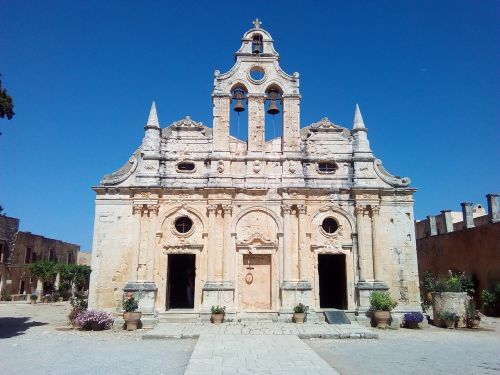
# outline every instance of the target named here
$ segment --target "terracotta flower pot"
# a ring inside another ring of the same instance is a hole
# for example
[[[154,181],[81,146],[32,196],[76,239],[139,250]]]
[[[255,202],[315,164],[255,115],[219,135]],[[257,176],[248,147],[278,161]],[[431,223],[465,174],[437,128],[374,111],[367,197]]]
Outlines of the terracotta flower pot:
[[[377,326],[377,328],[381,328],[384,329],[388,327],[390,319],[391,319],[391,315],[390,311],[385,311],[378,310],[374,311],[374,318],[376,322]]]
[[[295,322],[296,323],[304,323],[305,317],[305,313],[295,313],[293,314],[293,318]]]
[[[31,298],[31,303],[32,305],[36,304],[36,300],[32,299]]]
[[[412,321],[413,322],[409,322],[405,323],[406,328],[411,329],[417,329],[418,327],[418,322]]]
[[[123,317],[125,321],[126,325],[126,329],[129,331],[136,330],[138,327],[142,314],[141,312],[124,312]]]
[[[444,321],[446,328],[451,329],[455,329],[456,321],[454,320],[444,320]]]
[[[480,319],[471,319],[467,321],[467,327],[470,328],[474,329],[479,328],[480,324]]]
[[[221,324],[223,320],[224,316],[224,314],[222,313],[217,314],[215,313],[211,313],[212,321],[214,324]]]

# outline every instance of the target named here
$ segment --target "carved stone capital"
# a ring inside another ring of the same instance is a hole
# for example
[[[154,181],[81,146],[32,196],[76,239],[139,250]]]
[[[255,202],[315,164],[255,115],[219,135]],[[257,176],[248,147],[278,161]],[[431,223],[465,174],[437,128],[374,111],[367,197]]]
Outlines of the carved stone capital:
[[[354,211],[356,215],[363,215],[367,209],[367,205],[365,204],[356,204]]]
[[[287,204],[284,204],[281,206],[283,214],[290,214],[291,212],[291,205]]]
[[[133,207],[133,214],[141,214],[142,216],[143,209],[143,205],[141,204],[134,204]]]
[[[227,214],[231,215],[232,213],[232,209],[233,209],[232,205],[227,204],[223,204],[225,205],[222,205],[223,213],[226,215]]]
[[[207,211],[209,216],[214,215],[216,215],[217,209],[217,205],[211,204],[209,205],[207,205]]]
[[[303,215],[306,214],[307,210],[307,206],[303,204],[299,204],[298,206],[297,204],[297,209],[299,213],[299,214]]]
[[[372,216],[378,216],[380,211],[380,206],[378,205],[373,205],[372,204],[371,209]]]
[[[150,214],[156,214],[157,216],[159,209],[159,205],[157,204],[150,204],[146,206]]]

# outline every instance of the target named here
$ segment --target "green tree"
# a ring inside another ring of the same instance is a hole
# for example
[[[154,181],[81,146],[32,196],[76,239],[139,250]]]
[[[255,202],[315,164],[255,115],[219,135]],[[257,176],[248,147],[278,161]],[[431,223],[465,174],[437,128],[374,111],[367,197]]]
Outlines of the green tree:
[[[53,262],[45,261],[37,261],[39,262],[32,263],[28,265],[28,269],[32,277],[36,277],[38,279],[42,281],[42,287],[41,294],[43,297],[44,292],[43,287],[43,283],[53,283],[55,277],[57,273],[57,264]]]
[[[0,118],[5,118],[6,116],[8,120],[12,119],[15,113],[13,111],[14,104],[13,103],[12,97],[8,94],[6,89],[3,87],[1,79],[0,80]],[[1,78],[1,73],[0,76]]]

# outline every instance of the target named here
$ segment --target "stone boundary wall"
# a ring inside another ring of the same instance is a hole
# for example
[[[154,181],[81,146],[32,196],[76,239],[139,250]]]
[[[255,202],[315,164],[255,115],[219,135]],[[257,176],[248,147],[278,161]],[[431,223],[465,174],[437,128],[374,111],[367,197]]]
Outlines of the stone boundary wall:
[[[417,252],[419,273],[421,282],[424,271],[430,271],[434,274],[446,273],[450,270],[463,272],[476,278],[478,282],[476,289],[476,301],[483,303],[479,300],[482,289],[492,289],[496,283],[500,281],[500,222],[477,227],[417,239]]]

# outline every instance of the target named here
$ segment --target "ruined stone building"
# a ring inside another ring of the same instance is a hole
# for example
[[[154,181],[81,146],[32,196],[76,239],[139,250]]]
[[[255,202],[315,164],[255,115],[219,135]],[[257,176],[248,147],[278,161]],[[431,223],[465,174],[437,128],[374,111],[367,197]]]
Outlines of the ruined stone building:
[[[388,290],[399,302],[398,311],[420,311],[420,306],[413,210],[413,192],[409,179],[392,176],[373,154],[360,110],[356,105],[352,129],[346,129],[325,118],[301,128],[300,112],[301,98],[298,73],[288,74],[281,69],[272,36],[256,21],[253,28],[243,35],[234,66],[226,73],[215,71],[212,97],[213,123],[211,128],[188,117],[161,128],[153,102],[142,142],[122,168],[106,177],[95,188],[96,204],[89,306],[119,312],[124,292],[136,292],[140,299],[140,309],[154,320],[156,315],[179,311],[205,319],[212,305],[226,305],[226,315],[241,318],[258,315],[289,319],[293,306],[300,302],[317,311],[334,308],[362,316],[369,307],[369,295],[374,290]],[[232,131],[245,116],[248,136],[239,138]]]
[[[487,194],[487,211],[479,204],[468,202],[461,203],[462,213],[450,210],[442,210],[439,215],[430,215],[424,220],[416,221],[417,247],[418,264],[421,277],[425,271],[430,271],[433,275],[446,274],[450,271],[455,272],[464,272],[475,281],[475,297],[480,307],[480,294],[483,289],[494,290],[496,284],[500,282],[500,207],[498,194]]]
[[[31,263],[42,260],[63,263],[72,264],[76,263],[80,247],[79,245],[69,243],[59,240],[49,238],[29,232],[19,231],[19,219],[0,215],[0,291],[6,290],[13,295],[25,295],[33,293],[37,287],[37,278],[31,278],[27,267]]]

